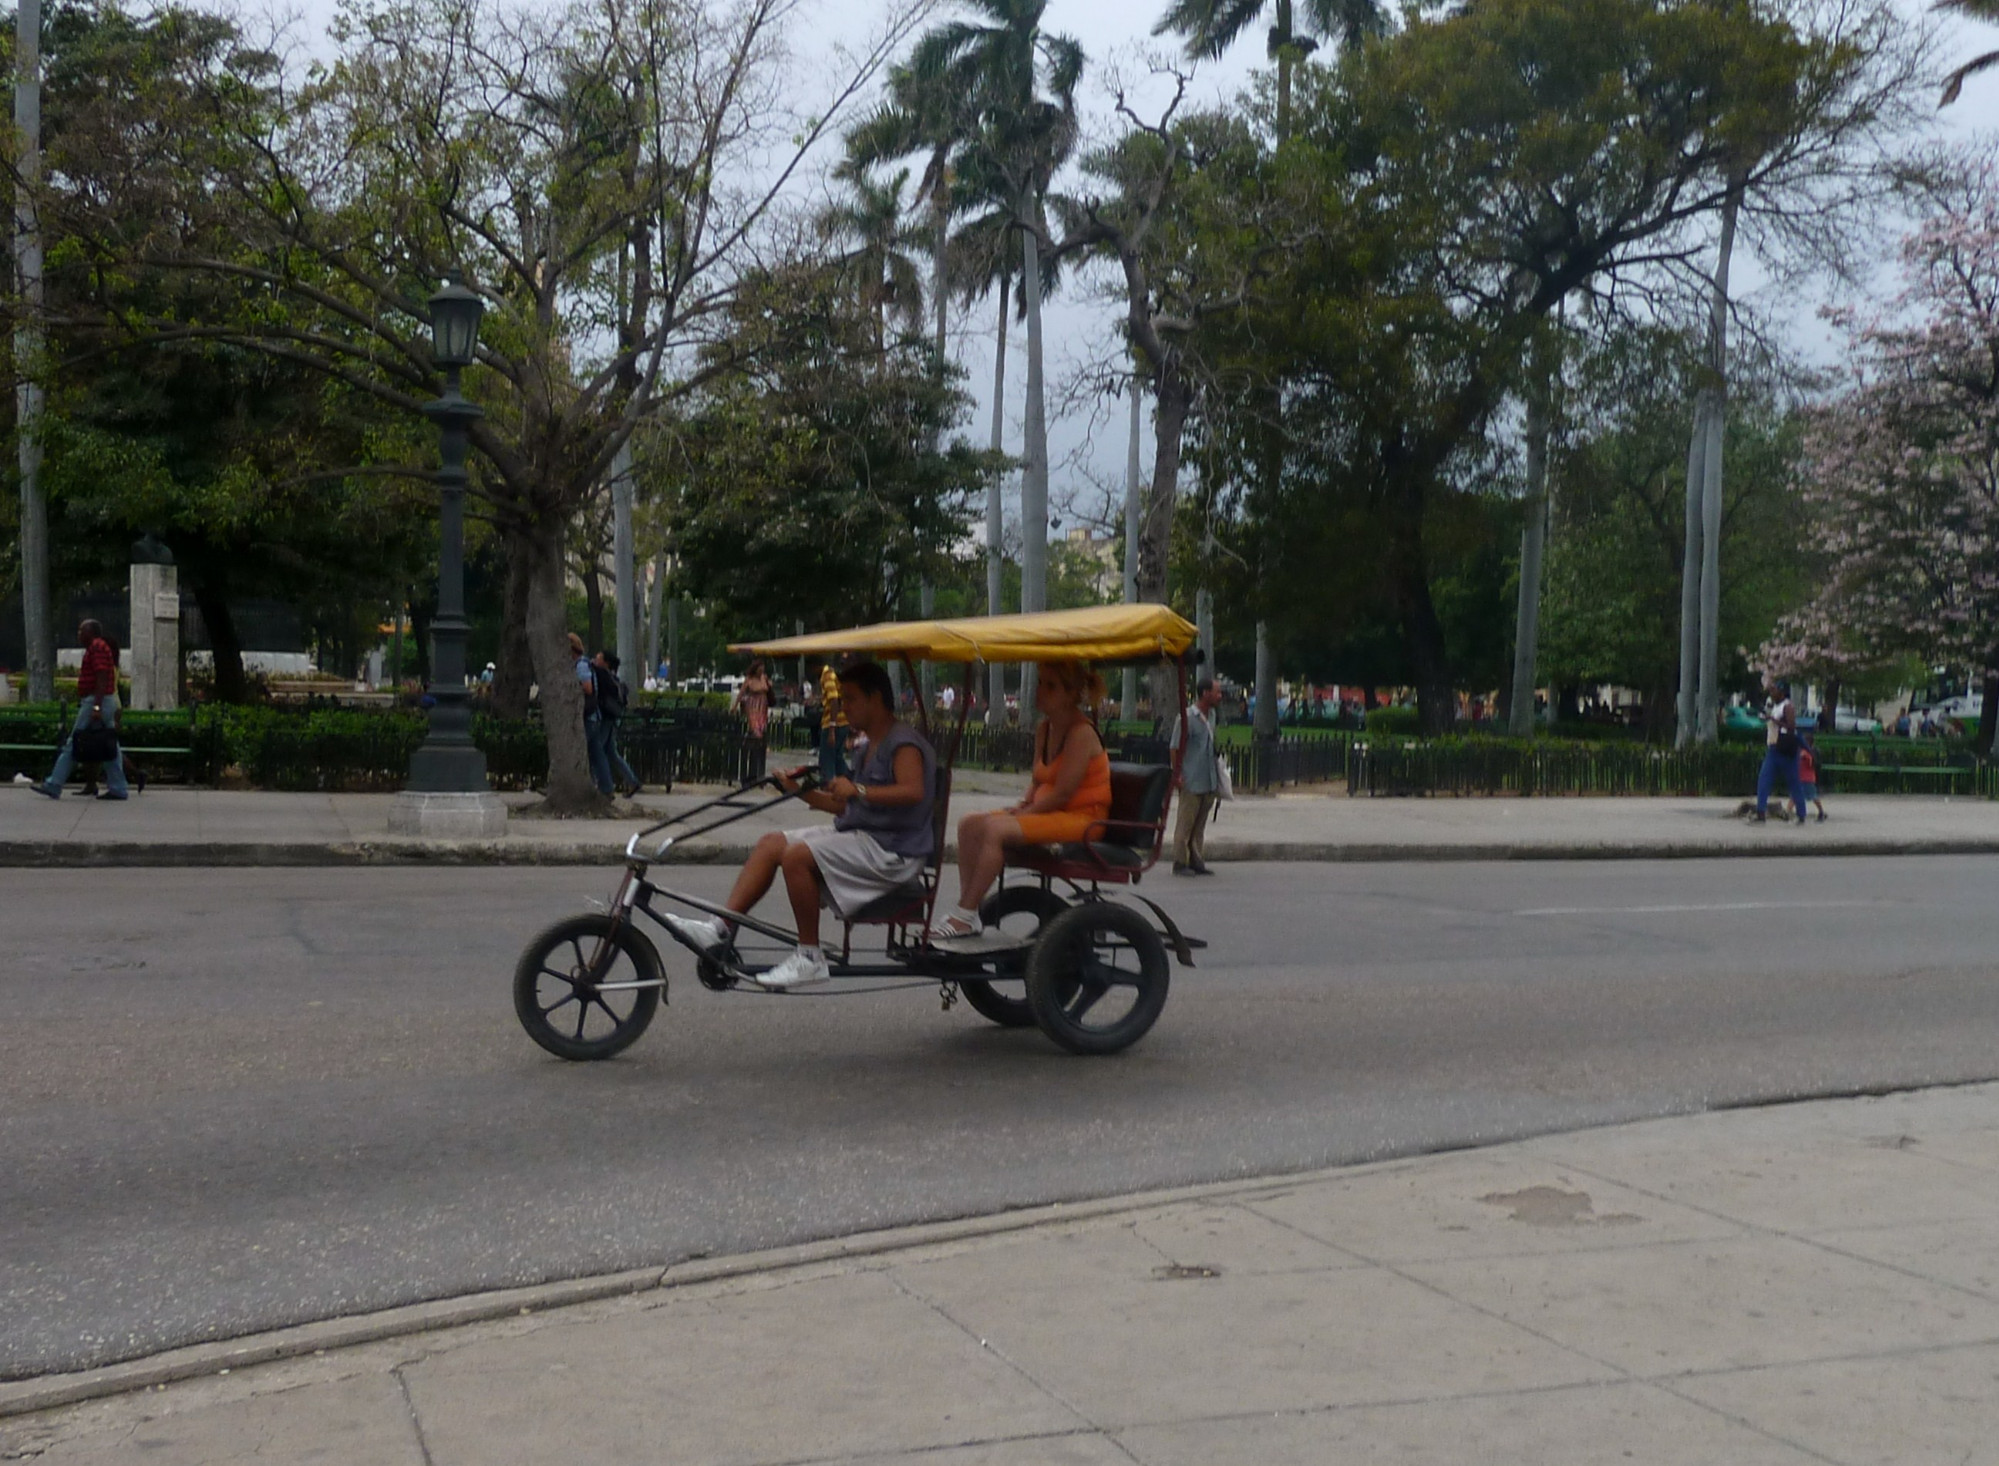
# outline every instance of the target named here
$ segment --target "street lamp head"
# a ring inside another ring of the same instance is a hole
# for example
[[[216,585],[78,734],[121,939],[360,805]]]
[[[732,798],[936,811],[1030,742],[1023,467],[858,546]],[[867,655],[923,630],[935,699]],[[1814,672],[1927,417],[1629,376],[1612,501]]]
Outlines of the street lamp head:
[[[429,301],[433,339],[433,358],[440,366],[462,368],[474,362],[479,327],[483,312],[483,302],[477,294],[466,287],[455,272]]]

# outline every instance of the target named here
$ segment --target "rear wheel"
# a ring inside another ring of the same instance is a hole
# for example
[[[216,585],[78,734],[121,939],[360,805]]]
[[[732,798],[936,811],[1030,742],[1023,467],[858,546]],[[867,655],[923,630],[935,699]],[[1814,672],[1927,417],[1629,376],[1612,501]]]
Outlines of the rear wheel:
[[[1135,909],[1105,901],[1086,901],[1051,921],[1035,946],[1027,967],[1027,998],[1036,1022],[1059,1046],[1078,1054],[1111,1054],[1130,1046],[1148,1031],[1163,1009],[1169,987],[1169,960],[1163,943],[1148,921]]]
[[[565,1059],[581,1061],[609,1058],[629,1046],[646,1030],[659,1004],[661,967],[652,943],[627,922],[614,923],[608,914],[585,914],[559,921],[540,934],[526,948],[515,972],[514,997],[517,1016],[529,1036],[544,1049]]]
[[[1001,889],[982,904],[980,914],[984,927],[1030,942],[1047,924],[1069,908],[1069,904],[1052,891],[1038,885],[1020,885]],[[1034,1026],[1036,1018],[1022,988],[1009,981],[1004,991],[987,979],[963,979],[958,985],[968,1005],[982,1016],[1003,1027],[1018,1028]],[[992,964],[998,977],[1024,980],[1030,945],[997,956]]]

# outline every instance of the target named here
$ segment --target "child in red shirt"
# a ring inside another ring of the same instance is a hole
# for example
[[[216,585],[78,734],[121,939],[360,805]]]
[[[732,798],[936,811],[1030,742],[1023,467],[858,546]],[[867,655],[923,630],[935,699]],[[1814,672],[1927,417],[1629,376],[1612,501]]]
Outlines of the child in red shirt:
[[[1827,818],[1825,808],[1819,796],[1816,776],[1817,772],[1816,755],[1810,738],[1801,738],[1799,761],[1799,772],[1801,791],[1804,800],[1816,807],[1818,822],[1824,822]]]

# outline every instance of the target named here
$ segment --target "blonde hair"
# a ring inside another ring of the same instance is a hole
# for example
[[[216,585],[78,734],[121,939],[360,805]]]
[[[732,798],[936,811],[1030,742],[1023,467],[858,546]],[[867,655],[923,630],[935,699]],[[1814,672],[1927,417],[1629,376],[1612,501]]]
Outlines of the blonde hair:
[[[1073,691],[1079,704],[1086,708],[1092,708],[1105,697],[1106,688],[1101,676],[1085,662],[1075,661],[1039,663],[1038,678],[1044,684],[1054,682]]]

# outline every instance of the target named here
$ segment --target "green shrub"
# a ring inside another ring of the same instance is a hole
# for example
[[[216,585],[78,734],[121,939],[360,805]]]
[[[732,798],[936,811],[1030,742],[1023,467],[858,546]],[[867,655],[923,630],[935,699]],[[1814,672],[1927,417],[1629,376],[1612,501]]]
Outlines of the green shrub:
[[[1366,733],[1376,737],[1415,736],[1421,732],[1420,709],[1408,706],[1388,706],[1367,711],[1364,720]]]

